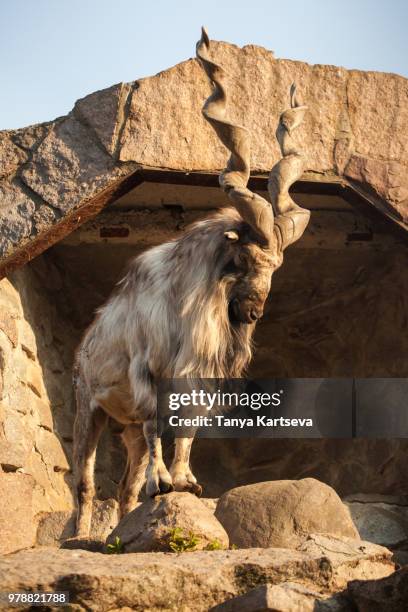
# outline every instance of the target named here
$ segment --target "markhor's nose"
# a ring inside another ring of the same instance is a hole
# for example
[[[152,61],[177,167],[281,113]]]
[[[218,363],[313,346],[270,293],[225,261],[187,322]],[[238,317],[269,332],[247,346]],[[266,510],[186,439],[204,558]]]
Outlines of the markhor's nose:
[[[263,313],[259,310],[254,308],[252,308],[250,312],[250,317],[252,321],[255,321],[261,318],[262,314]]]

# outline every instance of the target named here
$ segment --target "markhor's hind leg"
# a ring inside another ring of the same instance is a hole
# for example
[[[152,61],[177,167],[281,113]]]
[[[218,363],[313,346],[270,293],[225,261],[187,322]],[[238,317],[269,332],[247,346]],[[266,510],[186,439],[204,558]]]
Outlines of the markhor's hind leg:
[[[145,481],[145,474],[148,463],[148,454],[146,442],[143,433],[143,429],[142,425],[127,425],[122,432],[121,437],[127,450],[127,462],[125,471],[120,483],[118,493],[121,519],[126,514],[135,508],[140,491]]]
[[[78,389],[77,394],[77,412],[74,427],[73,451],[74,471],[74,484],[77,496],[77,512],[76,533],[78,537],[88,536],[90,531],[92,512],[92,504],[95,493],[94,476],[94,469],[97,444],[101,433],[107,421],[107,415],[99,406],[95,406],[88,402],[87,393],[81,393]]]

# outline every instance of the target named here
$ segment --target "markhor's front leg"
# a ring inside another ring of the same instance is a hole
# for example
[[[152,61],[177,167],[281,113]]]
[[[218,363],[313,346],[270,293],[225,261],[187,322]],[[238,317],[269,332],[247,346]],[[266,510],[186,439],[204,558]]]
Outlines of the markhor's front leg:
[[[149,462],[146,471],[146,494],[151,497],[161,494],[171,492],[173,489],[172,479],[163,461],[161,439],[157,436],[156,423],[156,419],[145,421],[143,427],[143,431],[147,445],[149,454]]]
[[[200,497],[203,488],[197,483],[197,480],[191,470],[189,460],[190,462],[190,453],[192,444],[194,437],[189,438],[175,438],[175,452],[173,462],[170,469],[171,476],[173,481],[173,485],[176,491],[188,491]]]

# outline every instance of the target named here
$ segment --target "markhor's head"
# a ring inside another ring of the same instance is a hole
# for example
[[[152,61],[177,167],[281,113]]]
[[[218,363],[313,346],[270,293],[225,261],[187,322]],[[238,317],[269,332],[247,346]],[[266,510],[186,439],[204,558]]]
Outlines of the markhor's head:
[[[221,277],[228,287],[228,313],[231,324],[254,324],[262,317],[266,300],[270,290],[273,271],[281,264],[267,249],[263,249],[253,238],[251,228],[242,222],[238,228],[225,231],[226,246],[225,250],[226,260],[221,271]]]
[[[243,220],[237,211],[231,208],[224,208],[212,217],[193,225],[185,237],[180,240],[180,247],[183,251],[186,247],[190,249],[188,259],[194,272],[194,282],[206,288],[208,297],[214,291],[223,298],[218,307],[228,309],[228,318],[233,327],[240,324],[252,325],[262,317],[266,300],[270,291],[272,274],[281,264],[283,258],[262,245],[251,226]]]

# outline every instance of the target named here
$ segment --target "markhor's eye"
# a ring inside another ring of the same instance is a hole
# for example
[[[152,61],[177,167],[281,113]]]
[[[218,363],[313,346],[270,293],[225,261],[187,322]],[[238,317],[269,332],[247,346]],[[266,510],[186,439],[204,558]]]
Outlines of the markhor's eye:
[[[224,267],[222,271],[222,275],[225,276],[231,274],[233,274],[239,271],[239,269],[236,265],[234,261],[235,260],[230,260]]]

